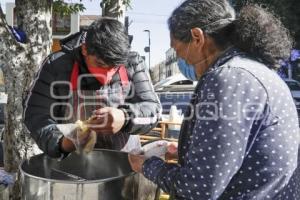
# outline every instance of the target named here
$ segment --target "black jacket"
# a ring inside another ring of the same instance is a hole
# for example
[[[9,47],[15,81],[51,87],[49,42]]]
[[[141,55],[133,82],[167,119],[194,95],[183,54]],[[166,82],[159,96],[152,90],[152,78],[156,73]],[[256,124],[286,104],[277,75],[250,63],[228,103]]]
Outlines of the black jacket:
[[[24,103],[24,122],[39,147],[47,154],[52,157],[60,157],[62,154],[59,149],[59,142],[63,135],[56,127],[56,123],[65,123],[65,121],[54,119],[52,116],[64,118],[66,110],[66,106],[62,105],[69,99],[67,97],[70,92],[70,87],[65,83],[70,81],[73,65],[75,61],[79,63],[80,74],[84,74],[89,73],[82,57],[80,47],[66,51],[60,51],[51,55],[45,60],[37,74],[33,83],[28,92],[27,98]],[[128,77],[130,82],[124,104],[117,106],[127,112],[129,119],[120,132],[124,133],[129,136],[131,134],[146,133],[155,127],[161,111],[159,100],[153,89],[150,78],[143,61],[137,53],[131,52],[126,66]],[[82,78],[81,89],[88,90],[96,90],[103,87],[95,78],[92,77]],[[120,78],[116,73],[107,87],[116,88],[121,87]],[[61,84],[50,85],[57,81],[62,81]],[[59,98],[64,96],[67,98]],[[113,148],[120,149],[121,147]]]

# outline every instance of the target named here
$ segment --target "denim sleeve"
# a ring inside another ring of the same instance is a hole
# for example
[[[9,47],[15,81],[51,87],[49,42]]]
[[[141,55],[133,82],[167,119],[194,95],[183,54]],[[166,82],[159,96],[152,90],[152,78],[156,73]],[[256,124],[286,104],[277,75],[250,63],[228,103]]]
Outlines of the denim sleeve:
[[[217,199],[223,192],[233,177],[242,165],[247,148],[249,145],[249,136],[254,126],[262,115],[267,105],[267,95],[265,90],[257,80],[242,70],[238,70],[220,69],[208,75],[202,79],[202,83],[196,88],[197,98],[194,108],[195,114],[193,118],[189,119],[193,126],[191,134],[185,137],[189,137],[182,143],[183,149],[188,149],[184,155],[180,155],[183,159],[182,165],[167,164],[162,160],[154,157],[146,161],[143,166],[143,171],[144,175],[168,193],[174,187],[175,194],[178,198],[191,199]],[[183,130],[180,134],[186,134],[190,130]]]

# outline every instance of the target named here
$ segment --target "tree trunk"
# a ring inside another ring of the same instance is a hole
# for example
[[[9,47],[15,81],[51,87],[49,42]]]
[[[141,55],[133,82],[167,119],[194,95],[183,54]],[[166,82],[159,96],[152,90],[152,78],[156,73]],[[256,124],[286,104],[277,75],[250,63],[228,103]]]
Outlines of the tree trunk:
[[[10,199],[20,199],[20,182],[18,170],[20,162],[25,158],[27,158],[38,152],[40,152],[30,137],[23,123],[22,117],[23,111],[22,101],[25,99],[27,90],[33,78],[34,74],[44,58],[49,54],[52,41],[52,31],[50,25],[52,0],[15,0],[16,6],[15,11],[17,18],[18,29],[19,27],[26,33],[27,39],[26,44],[18,43],[15,39],[6,23],[2,10],[0,8],[0,64],[2,67],[5,83],[5,87],[8,94],[8,100],[5,119],[4,146],[4,162],[5,170],[9,172],[18,173],[16,183],[10,195]]]
[[[23,108],[22,103],[26,96],[26,92],[38,67],[42,61],[50,52],[52,41],[52,31],[50,26],[50,22],[52,17],[52,6],[53,0],[15,0],[16,5],[15,10],[18,28],[22,29],[26,33],[27,39],[25,44],[19,43],[15,40],[5,20],[1,7],[0,8],[0,65],[3,71],[5,84],[5,88],[8,94],[8,100],[5,119],[4,144],[4,160],[5,170],[9,172],[17,173],[17,180],[10,194],[10,199],[20,199],[21,197],[19,166],[22,160],[40,152],[36,146],[34,141],[30,138],[27,130],[23,123]],[[113,0],[114,3],[104,11],[106,16],[117,17],[112,13],[121,9],[124,15],[124,7],[120,0]]]

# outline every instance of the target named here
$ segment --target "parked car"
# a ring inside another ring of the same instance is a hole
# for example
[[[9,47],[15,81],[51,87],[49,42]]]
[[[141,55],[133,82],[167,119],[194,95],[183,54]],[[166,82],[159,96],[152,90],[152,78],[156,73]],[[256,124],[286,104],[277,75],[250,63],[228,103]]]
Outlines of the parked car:
[[[172,105],[176,105],[178,110],[184,113],[192,96],[194,90],[197,83],[198,82],[194,81],[187,80],[183,75],[179,74],[178,75],[172,76],[154,85],[155,90],[159,97],[163,108],[163,116],[166,117],[169,113],[170,109]],[[289,88],[290,90],[296,106],[300,115],[300,83],[293,79],[283,79]]]
[[[183,114],[188,106],[190,101],[193,94],[193,89],[190,88],[182,90],[178,90],[178,88],[177,86],[175,90],[173,90],[169,88],[166,90],[165,90],[158,92],[157,93],[162,105],[162,114],[164,115],[168,115],[170,111],[171,106],[174,105],[176,106],[178,111],[181,112],[178,114]]]
[[[166,87],[174,86],[178,86],[195,87],[197,83],[197,81],[193,81],[189,80],[184,76],[181,74],[177,74],[172,76],[171,76],[155,84],[154,87],[155,91],[161,91],[165,90]]]
[[[193,93],[197,83],[197,81],[192,81],[187,79],[181,74],[177,74],[163,80],[153,86],[160,100],[162,107],[162,118],[159,120],[166,121],[171,119],[176,120],[182,121],[184,113],[190,104],[189,103],[193,95]],[[166,135],[169,137],[178,138],[180,127],[179,125],[169,125]],[[174,105],[178,113],[174,117]],[[173,113],[171,117],[170,113]],[[150,133],[150,135],[152,134],[154,133]]]
[[[299,115],[300,113],[300,83],[297,81],[293,79],[284,79],[285,83],[286,83],[290,90],[296,106],[298,113]]]
[[[184,113],[189,106],[191,104],[189,103],[191,99],[193,94],[194,88],[181,87],[180,85],[175,85],[177,86],[173,86],[165,87],[164,90],[157,92],[157,94],[160,100],[162,107],[162,115],[160,120],[163,121],[169,121],[181,123],[182,122]],[[180,125],[168,125],[167,128],[165,135],[170,138],[178,138],[179,135]]]
[[[165,79],[154,85],[154,88],[160,99],[162,105],[163,111],[162,110],[163,116],[163,117],[168,118],[169,113],[172,105],[176,105],[177,109],[183,114],[185,111],[189,103],[197,83],[197,81],[193,81],[189,80],[186,78],[181,74],[176,74]]]

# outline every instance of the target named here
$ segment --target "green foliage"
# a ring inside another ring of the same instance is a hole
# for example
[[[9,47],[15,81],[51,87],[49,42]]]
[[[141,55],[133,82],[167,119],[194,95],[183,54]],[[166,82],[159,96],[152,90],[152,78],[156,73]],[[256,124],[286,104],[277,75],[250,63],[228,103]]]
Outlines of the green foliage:
[[[75,3],[69,4],[67,0],[54,0],[53,3],[53,12],[58,14],[62,16],[70,15],[70,14],[82,11],[86,10],[85,9],[84,5],[83,0],[81,0],[79,1],[83,3]],[[109,16],[114,17],[118,16],[122,14],[122,12],[120,9],[120,5],[118,5],[118,1],[116,0],[102,0],[100,3],[100,7],[102,8],[106,8],[103,10],[105,11],[105,15]],[[126,8],[131,8],[130,6],[131,0],[122,0],[122,4],[125,5]],[[91,1],[93,0],[89,0]],[[96,1],[98,0],[94,0]]]
[[[103,6],[104,5],[111,5],[111,4],[116,2],[113,0],[102,0],[101,4],[100,4],[102,8]],[[131,0],[122,0],[122,4],[126,6],[126,7],[130,7]]]
[[[64,0],[54,0],[53,5],[53,12],[58,14],[62,16],[66,16],[71,14],[74,13],[80,12],[85,10],[85,8],[83,4],[81,3],[77,3],[67,4],[69,3],[62,1]]]
[[[290,32],[294,39],[296,48],[300,48],[300,22],[299,24],[300,18],[300,1],[298,0],[231,0],[231,1],[236,9],[240,10],[242,6],[248,3],[255,3],[267,8],[280,18],[282,22],[285,26]]]
[[[102,14],[106,16],[114,17],[118,17],[123,14],[123,12],[121,8],[121,5],[118,5],[118,0],[102,0],[102,3],[101,1],[100,6],[103,10],[102,9],[103,13]],[[130,6],[131,0],[122,0],[122,4],[125,5],[126,8],[131,8]]]

